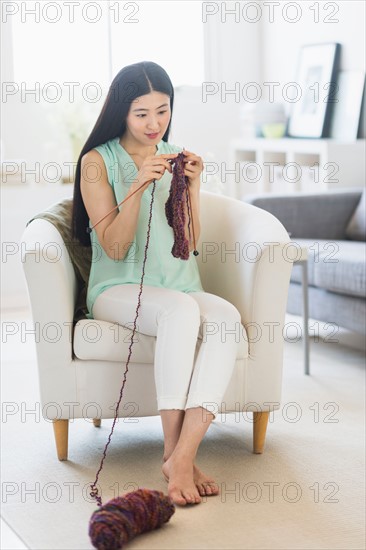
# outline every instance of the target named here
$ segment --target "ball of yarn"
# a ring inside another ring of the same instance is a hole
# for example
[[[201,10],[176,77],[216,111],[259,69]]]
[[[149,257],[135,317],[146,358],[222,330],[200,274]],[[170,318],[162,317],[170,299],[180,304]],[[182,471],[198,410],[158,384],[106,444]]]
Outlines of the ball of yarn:
[[[137,535],[150,530],[158,528],[163,524],[168,521],[175,511],[175,507],[170,498],[160,491],[145,489],[138,489],[140,490],[128,493],[122,497],[118,497],[109,501],[92,514],[89,524],[89,535],[93,546],[99,550],[120,550],[126,543]]]

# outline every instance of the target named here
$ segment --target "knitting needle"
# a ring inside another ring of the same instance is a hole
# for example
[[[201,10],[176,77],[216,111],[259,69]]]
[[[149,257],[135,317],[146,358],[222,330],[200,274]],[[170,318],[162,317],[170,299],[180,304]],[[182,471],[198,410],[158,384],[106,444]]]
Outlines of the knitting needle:
[[[122,201],[114,207],[105,215],[97,222],[91,227],[88,227],[86,230],[87,233],[91,233],[93,229],[111,213],[117,208],[129,199],[147,183],[145,182],[132,193]]]

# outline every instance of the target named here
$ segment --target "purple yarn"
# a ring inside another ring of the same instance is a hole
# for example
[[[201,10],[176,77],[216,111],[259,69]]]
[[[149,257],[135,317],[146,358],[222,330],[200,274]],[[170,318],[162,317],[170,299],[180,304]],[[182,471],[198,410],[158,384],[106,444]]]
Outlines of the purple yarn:
[[[184,173],[184,153],[179,153],[177,157],[171,161],[174,163],[173,176],[168,199],[165,205],[165,211],[168,224],[173,228],[174,238],[174,243],[171,252],[174,257],[186,260],[189,260],[189,243],[185,236],[184,228],[185,224],[184,201],[186,199],[188,207],[187,197],[188,191],[188,179]]]
[[[99,509],[92,514],[89,524],[89,536],[94,547],[98,550],[119,550],[123,548],[126,543],[139,534],[161,527],[162,524],[168,521],[175,512],[175,507],[170,498],[160,491],[145,489],[139,489],[124,496],[115,498],[109,501]]]

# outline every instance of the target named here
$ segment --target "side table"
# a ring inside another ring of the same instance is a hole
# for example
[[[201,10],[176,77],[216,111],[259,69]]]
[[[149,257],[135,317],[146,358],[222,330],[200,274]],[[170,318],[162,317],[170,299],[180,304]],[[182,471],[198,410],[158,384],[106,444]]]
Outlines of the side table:
[[[293,265],[300,265],[302,269],[302,284],[303,306],[303,337],[304,359],[304,372],[306,375],[310,375],[309,360],[309,333],[308,320],[309,316],[308,299],[308,251],[307,247],[300,246],[301,253],[301,257],[294,261]]]

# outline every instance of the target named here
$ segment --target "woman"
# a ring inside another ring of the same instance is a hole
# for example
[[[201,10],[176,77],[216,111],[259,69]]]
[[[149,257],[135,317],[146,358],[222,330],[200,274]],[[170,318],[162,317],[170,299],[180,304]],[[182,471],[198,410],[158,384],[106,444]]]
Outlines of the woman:
[[[89,317],[131,326],[136,314],[151,202],[152,181],[156,180],[149,246],[136,331],[157,337],[154,364],[158,409],[161,416],[164,435],[163,473],[168,482],[168,493],[174,504],[200,503],[202,495],[218,495],[216,481],[202,473],[194,463],[199,445],[215,415],[209,410],[213,404],[218,408],[231,377],[237,354],[237,343],[223,340],[218,329],[207,337],[202,337],[205,323],[216,323],[220,327],[227,323],[230,327],[241,320],[239,312],[232,304],[215,295],[203,291],[195,256],[191,253],[188,261],[173,257],[171,252],[174,241],[173,230],[168,224],[165,212],[172,176],[172,167],[169,160],[176,158],[181,149],[168,143],[173,107],[174,91],[170,78],[162,67],[152,62],[141,62],[123,68],[114,79],[99,117],[80,155],[75,180],[73,222],[73,234],[85,245],[93,245],[93,254],[87,294]],[[184,151],[186,175],[188,179],[194,232],[196,243],[200,234],[199,207],[200,177],[203,167],[202,159],[192,152]],[[91,233],[91,244],[85,228],[91,227],[125,198],[133,194],[129,200],[98,223]],[[195,248],[188,231],[188,217],[186,212],[185,233],[191,250]],[[197,337],[202,338],[201,347],[194,365]]]

